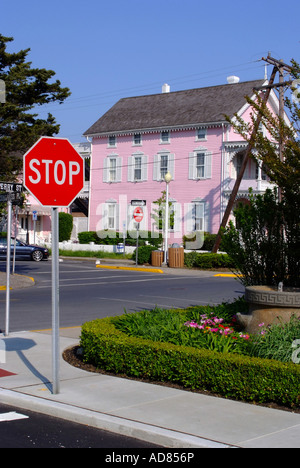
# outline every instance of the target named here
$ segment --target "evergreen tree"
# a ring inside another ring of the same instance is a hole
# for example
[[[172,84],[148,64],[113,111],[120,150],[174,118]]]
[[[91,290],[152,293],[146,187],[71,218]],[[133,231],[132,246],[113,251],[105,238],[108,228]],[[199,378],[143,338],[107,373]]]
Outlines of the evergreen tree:
[[[5,37],[0,34],[0,78],[5,84],[6,91],[5,102],[0,102],[0,180],[8,180],[13,178],[20,170],[22,166],[22,155],[42,136],[53,136],[59,132],[59,126],[56,122],[54,117],[49,113],[46,119],[39,118],[33,110],[39,106],[53,102],[62,103],[70,94],[69,88],[62,88],[59,80],[53,80],[55,72],[51,70],[33,68],[31,62],[27,61],[27,56],[31,49],[20,50],[19,52],[11,53],[7,51],[7,45],[13,41],[13,37]]]

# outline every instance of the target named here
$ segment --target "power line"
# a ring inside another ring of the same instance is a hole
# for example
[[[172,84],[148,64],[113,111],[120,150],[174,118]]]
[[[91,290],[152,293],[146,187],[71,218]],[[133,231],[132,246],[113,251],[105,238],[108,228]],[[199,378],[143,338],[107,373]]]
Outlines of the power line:
[[[83,104],[82,106],[72,105],[75,104],[80,104],[81,102],[94,101],[100,99],[112,99],[118,96],[123,96],[131,91],[136,93],[139,91],[147,91],[152,90],[158,86],[161,86],[162,81],[158,81],[143,85],[119,89],[109,92],[105,91],[105,92],[71,98],[67,99],[63,104],[58,104],[54,106],[47,105],[47,111],[56,110],[72,110],[78,108],[90,107],[99,105],[99,102],[90,104]],[[203,80],[213,76],[213,77],[220,76],[226,70],[230,71],[234,68],[236,72],[252,69],[252,67],[244,69],[238,68],[236,67],[243,67],[252,64],[257,63],[257,60],[243,63],[226,67],[211,70],[197,74],[186,75],[181,77],[173,78],[164,81],[168,81],[174,85],[177,81],[177,85],[197,80]],[[110,104],[110,102],[104,102],[102,105]],[[74,107],[66,107],[69,105]]]

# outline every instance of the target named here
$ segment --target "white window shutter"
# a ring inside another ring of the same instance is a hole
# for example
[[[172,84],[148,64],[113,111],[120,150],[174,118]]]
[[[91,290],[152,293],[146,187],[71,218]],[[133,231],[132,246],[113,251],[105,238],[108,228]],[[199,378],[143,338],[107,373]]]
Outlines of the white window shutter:
[[[169,154],[168,159],[168,170],[172,176],[172,180],[176,179],[175,178],[175,154]]]
[[[134,156],[129,156],[128,161],[128,180],[129,182],[133,182],[134,180]]]
[[[102,206],[102,228],[103,230],[107,230],[108,228],[108,207],[106,203],[103,203]]]
[[[109,173],[108,169],[109,165],[109,159],[107,158],[105,158],[103,162],[103,182],[105,183],[109,181]]]
[[[142,181],[147,181],[148,179],[148,157],[147,155],[143,155],[142,158],[142,168],[141,166]]]
[[[205,178],[208,179],[212,177],[212,153],[208,152],[205,156]]]
[[[117,158],[116,159],[116,182],[121,182],[122,178],[122,159],[123,158],[119,157]]]
[[[188,178],[192,180],[196,179],[195,178],[195,176],[196,160],[195,153],[189,153],[189,174]]]
[[[182,237],[182,216],[181,203],[176,202],[176,203],[173,204],[174,210],[174,231],[175,233],[179,233]]]
[[[153,180],[158,181],[160,180],[160,156],[159,154],[155,154],[154,156],[153,173]]]
[[[189,204],[185,204],[185,227],[184,225],[185,230],[184,234],[187,235],[194,231],[194,211],[193,213],[194,208],[194,204],[192,203],[187,203]]]
[[[119,214],[120,210],[119,208],[119,204],[116,204],[115,213],[115,224],[114,226],[116,231],[122,231],[122,229],[120,229],[119,222],[119,217],[120,219]]]

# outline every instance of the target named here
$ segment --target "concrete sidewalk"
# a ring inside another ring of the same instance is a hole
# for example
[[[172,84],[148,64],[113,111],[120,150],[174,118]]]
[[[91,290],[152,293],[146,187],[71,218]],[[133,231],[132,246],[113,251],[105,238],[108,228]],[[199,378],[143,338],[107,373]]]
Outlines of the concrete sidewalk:
[[[50,331],[13,333],[6,337],[0,336],[0,343],[5,350],[6,363],[0,364],[0,399],[3,403],[107,430],[157,444],[165,447],[188,448],[194,447],[219,448],[237,447],[246,448],[300,448],[300,414],[257,406],[177,389],[113,376],[91,373],[71,366],[61,358],[59,376],[60,386],[59,393],[52,394],[52,365],[51,358],[52,340]],[[60,330],[60,352],[79,342],[80,327]]]
[[[60,358],[60,370],[59,374],[60,388],[59,393],[52,394],[52,340],[51,331],[37,331],[15,332],[6,337],[0,334],[0,401],[5,404],[46,414],[125,435],[170,448],[228,448],[232,447],[249,448],[300,448],[300,414],[263,407],[224,399],[164,386],[106,375],[91,373],[72,366]],[[60,356],[65,348],[78,344],[81,328],[75,327],[60,330]],[[19,277],[20,287],[24,287],[24,278]],[[26,286],[32,285],[32,280],[26,282]],[[13,287],[18,287],[17,279]]]

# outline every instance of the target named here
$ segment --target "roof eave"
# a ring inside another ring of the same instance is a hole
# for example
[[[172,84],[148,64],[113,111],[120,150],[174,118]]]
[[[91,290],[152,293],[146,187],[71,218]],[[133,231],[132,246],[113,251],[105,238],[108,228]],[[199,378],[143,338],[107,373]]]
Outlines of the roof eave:
[[[230,124],[225,120],[221,120],[212,122],[203,122],[172,126],[162,126],[150,128],[139,128],[133,129],[115,130],[102,132],[88,133],[87,132],[83,134],[84,137],[97,138],[112,136],[112,135],[117,136],[133,135],[137,133],[149,134],[150,133],[158,133],[162,131],[180,131],[191,130],[199,128],[206,128],[221,127],[225,125],[229,126]]]

